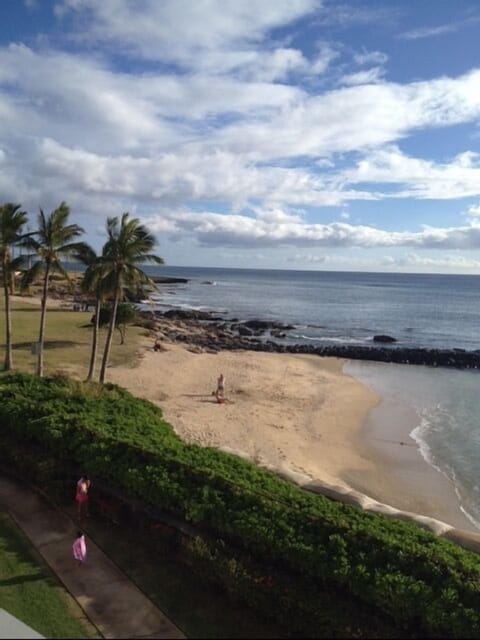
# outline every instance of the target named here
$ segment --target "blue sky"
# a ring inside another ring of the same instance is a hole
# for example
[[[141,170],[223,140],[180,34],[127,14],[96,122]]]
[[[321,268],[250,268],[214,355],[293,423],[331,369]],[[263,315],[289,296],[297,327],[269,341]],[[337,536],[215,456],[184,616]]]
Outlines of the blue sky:
[[[0,202],[19,202],[34,216],[39,206],[49,212],[65,199],[96,249],[103,244],[106,217],[131,211],[157,235],[160,253],[170,265],[347,270],[480,273],[480,4],[475,0],[380,0],[260,0],[1,0],[0,17]]]

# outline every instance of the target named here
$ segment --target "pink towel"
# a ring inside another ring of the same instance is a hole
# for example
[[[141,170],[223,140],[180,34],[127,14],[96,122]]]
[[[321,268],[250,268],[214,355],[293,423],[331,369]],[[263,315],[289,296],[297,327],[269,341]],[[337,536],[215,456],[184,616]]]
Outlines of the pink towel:
[[[86,559],[86,544],[85,537],[81,536],[75,540],[72,547],[74,559],[83,563]]]

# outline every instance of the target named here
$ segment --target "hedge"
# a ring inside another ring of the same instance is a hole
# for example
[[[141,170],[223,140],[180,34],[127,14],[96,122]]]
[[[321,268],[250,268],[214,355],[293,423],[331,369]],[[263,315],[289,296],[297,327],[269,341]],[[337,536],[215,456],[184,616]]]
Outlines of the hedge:
[[[246,461],[213,449],[185,444],[162,418],[161,411],[149,402],[138,399],[116,386],[87,385],[59,378],[43,379],[21,374],[5,374],[0,379],[0,421],[4,446],[2,456],[36,482],[44,476],[61,484],[68,469],[80,469],[146,507],[162,509],[196,526],[208,536],[221,540],[258,563],[268,564],[289,575],[301,591],[304,583],[337,593],[346,600],[351,599],[410,633],[448,637],[480,637],[480,557],[409,523],[392,520],[310,494]],[[31,452],[29,460],[22,459],[26,450]]]

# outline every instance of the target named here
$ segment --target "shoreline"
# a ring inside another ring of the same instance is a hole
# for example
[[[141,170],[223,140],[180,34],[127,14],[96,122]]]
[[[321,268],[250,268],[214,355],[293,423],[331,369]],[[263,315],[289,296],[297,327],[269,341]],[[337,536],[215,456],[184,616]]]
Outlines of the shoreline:
[[[359,473],[354,470],[346,470],[342,477],[350,486],[374,499],[392,506],[397,509],[437,519],[461,530],[479,534],[479,530],[462,511],[460,499],[453,483],[448,477],[424,458],[411,433],[418,425],[418,416],[412,408],[383,396],[380,402],[370,413],[356,439],[356,445],[374,462],[375,472],[364,471]]]
[[[366,473],[360,474],[350,471],[345,473],[345,480],[360,491],[382,502],[388,503],[398,509],[417,513],[440,520],[464,531],[480,534],[480,531],[461,508],[461,501],[454,483],[438,468],[425,459],[418,444],[411,434],[419,425],[421,419],[413,407],[391,394],[377,390],[382,399],[370,413],[356,439],[356,444],[375,464],[377,471],[373,474]],[[370,371],[362,371],[363,366],[356,362],[350,362],[346,367],[349,373],[372,389],[377,386],[371,383],[381,374],[383,367],[396,367],[379,363],[365,365]],[[383,480],[379,486],[379,479]]]
[[[409,433],[419,424],[415,412],[404,405],[394,403],[375,391],[362,376],[348,370],[350,360],[316,355],[228,349],[212,351],[184,341],[181,345],[164,333],[162,337],[165,350],[158,354],[153,353],[150,340],[144,342],[144,355],[137,368],[109,368],[108,379],[153,402],[163,409],[165,418],[179,435],[188,442],[215,447],[245,457],[301,485],[315,484],[336,487],[342,492],[362,493],[369,503],[378,501],[397,509],[437,519],[466,532],[480,534],[479,530],[460,509],[460,500],[451,481],[441,472],[427,462]],[[229,404],[219,406],[211,394],[220,371],[226,373]],[[40,299],[15,296],[18,301],[39,304]],[[65,306],[63,300],[49,300],[49,306]],[[376,362],[376,367],[396,366]],[[353,360],[357,368],[363,364]]]
[[[368,503],[379,502],[402,511],[439,520],[452,527],[471,533],[480,533],[461,511],[458,498],[450,481],[426,462],[409,434],[416,425],[415,418],[405,407],[397,406],[395,410],[360,379],[344,370],[347,361],[335,358],[245,351],[222,351],[215,354],[186,349],[176,344],[165,343],[166,350],[156,355],[149,349],[132,377],[132,370],[111,369],[110,380],[155,403],[162,408],[165,418],[179,435],[188,442],[218,448],[245,457],[307,488],[324,486],[338,489],[343,493],[363,493]],[[226,374],[228,404],[218,405],[211,394],[220,371]]]

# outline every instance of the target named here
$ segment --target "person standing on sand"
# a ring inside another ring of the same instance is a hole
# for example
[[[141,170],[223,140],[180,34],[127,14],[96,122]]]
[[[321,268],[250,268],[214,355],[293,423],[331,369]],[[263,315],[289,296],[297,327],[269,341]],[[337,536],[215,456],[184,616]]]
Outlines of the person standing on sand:
[[[72,546],[73,557],[77,562],[79,567],[85,562],[87,553],[86,542],[85,537],[82,531],[77,531],[77,537],[74,542]]]
[[[77,503],[77,509],[78,519],[80,520],[83,514],[87,517],[89,516],[88,509],[88,492],[91,486],[91,482],[87,475],[81,477],[77,483],[76,488],[76,494],[75,499]]]
[[[215,393],[217,400],[218,403],[223,403],[224,401],[225,379],[223,373],[221,373],[217,380],[217,388]]]

